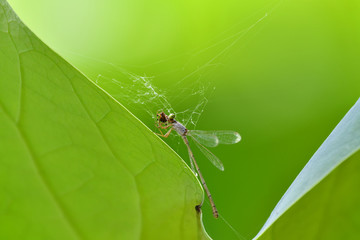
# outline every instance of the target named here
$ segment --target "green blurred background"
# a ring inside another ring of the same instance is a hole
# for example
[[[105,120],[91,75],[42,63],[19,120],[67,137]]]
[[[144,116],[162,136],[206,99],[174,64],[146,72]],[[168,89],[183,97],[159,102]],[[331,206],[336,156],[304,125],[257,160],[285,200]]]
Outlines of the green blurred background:
[[[220,172],[203,158],[198,160],[222,218],[215,221],[207,204],[204,209],[204,223],[209,234],[215,239],[238,239],[237,234],[230,228],[229,224],[244,238],[249,239],[256,235],[278,201],[302,168],[359,96],[360,79],[360,4],[358,0],[331,1],[321,0],[268,1],[264,0],[242,1],[237,0],[207,1],[124,0],[120,1],[60,0],[8,0],[15,11],[28,27],[48,45],[94,81],[100,74],[108,79],[114,78],[120,82],[129,80],[128,72],[143,76],[152,77],[152,84],[165,94],[174,109],[180,112],[195,107],[205,96],[208,102],[196,127],[205,130],[228,129],[239,131],[243,139],[239,144],[211,149],[224,163],[226,171]],[[122,99],[121,91],[113,84],[103,83],[103,87],[115,95],[119,91],[117,98],[153,130],[153,119],[145,110],[154,111],[148,106],[138,106],[128,99]],[[167,141],[187,161],[186,149],[174,138]],[[154,109],[159,105],[154,103]]]

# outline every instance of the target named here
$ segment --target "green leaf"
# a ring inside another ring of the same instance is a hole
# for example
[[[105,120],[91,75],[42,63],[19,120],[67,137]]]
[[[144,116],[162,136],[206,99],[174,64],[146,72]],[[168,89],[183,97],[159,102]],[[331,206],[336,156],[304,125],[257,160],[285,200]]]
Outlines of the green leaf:
[[[274,209],[267,221],[259,233],[254,239],[264,240],[271,239],[281,240],[282,239],[290,239],[294,240],[301,239],[327,240],[336,239],[360,239],[360,192],[359,194],[360,185],[360,99],[342,120],[314,155],[297,177]]]
[[[110,96],[80,73],[40,41],[29,29],[25,27],[4,0],[0,0],[0,175],[0,239],[172,239],[207,239],[208,237],[202,226],[201,217],[195,210],[195,206],[202,202],[203,194],[200,184],[184,162],[161,140]]]

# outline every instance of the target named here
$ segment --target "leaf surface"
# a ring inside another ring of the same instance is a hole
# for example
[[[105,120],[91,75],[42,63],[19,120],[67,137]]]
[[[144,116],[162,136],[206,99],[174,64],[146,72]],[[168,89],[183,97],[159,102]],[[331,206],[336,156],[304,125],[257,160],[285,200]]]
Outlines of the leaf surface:
[[[6,1],[0,0],[0,178],[0,239],[209,239],[202,226],[200,215],[196,213],[195,208],[203,199],[203,192],[198,181],[183,161],[161,140],[109,95],[90,81],[45,45],[19,20]]]

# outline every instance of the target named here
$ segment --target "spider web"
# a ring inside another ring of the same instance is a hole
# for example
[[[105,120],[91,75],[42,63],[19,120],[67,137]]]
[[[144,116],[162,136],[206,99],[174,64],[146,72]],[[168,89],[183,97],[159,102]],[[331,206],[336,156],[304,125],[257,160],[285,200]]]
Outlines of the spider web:
[[[222,65],[222,62],[231,56],[232,51],[245,47],[248,42],[260,31],[261,27],[257,27],[280,5],[281,1],[276,4],[273,2],[259,10],[243,22],[235,24],[214,38],[205,43],[205,47],[202,47],[145,65],[131,65],[117,64],[93,58],[76,53],[68,51],[68,55],[73,59],[79,57],[88,60],[82,61],[78,61],[77,66],[81,69],[89,69],[94,68],[93,73],[88,75],[94,82],[105,90],[127,108],[151,129],[155,129],[156,115],[157,111],[163,111],[167,114],[174,113],[177,121],[179,121],[189,129],[195,129],[215,89],[209,80],[212,76],[211,74],[213,70]],[[159,66],[164,66],[164,63],[171,67],[165,71],[155,75],[149,75],[149,71],[144,70]],[[220,215],[226,224],[235,234],[237,239],[247,239],[234,228]],[[178,137],[171,145],[179,152],[181,142]],[[169,86],[160,85],[156,80],[160,78],[169,80]],[[182,57],[187,60],[181,63]],[[177,134],[172,134],[169,136],[177,136]],[[209,51],[213,54],[208,55]],[[248,34],[250,36],[245,39]]]
[[[253,29],[268,16],[268,12],[261,12],[243,22],[235,24],[213,39],[209,40],[206,47],[191,50],[191,51],[157,61],[151,64],[139,66],[129,65],[121,65],[91,57],[68,51],[72,59],[78,57],[82,58],[77,65],[81,69],[96,69],[98,73],[88,74],[90,78],[127,108],[150,128],[154,129],[157,112],[163,111],[167,114],[174,113],[177,120],[190,129],[195,129],[209,101],[208,100],[215,89],[208,80],[212,77],[211,74],[212,70],[222,65],[221,61],[230,55],[230,50],[236,47],[237,43],[241,40]],[[155,76],[149,76],[145,73],[139,74],[137,70],[130,71],[127,69],[147,69],[163,63],[170,63],[174,68]],[[158,77],[169,79],[169,88],[156,86],[156,82]],[[172,61],[176,63],[185,56],[186,62],[181,64],[172,64]],[[210,52],[214,54],[209,57],[204,59],[204,55]],[[242,43],[240,47],[244,47],[246,43]]]
[[[176,102],[178,106],[182,103],[175,99],[177,98],[172,93],[159,88],[153,83],[155,78],[144,75],[139,75],[127,71],[120,67],[114,66],[124,77],[120,78],[113,77],[99,73],[95,80],[98,85],[108,91],[115,98],[137,116],[152,129],[156,120],[156,113],[163,111],[167,114],[173,113],[178,121],[182,122],[186,127],[193,129],[195,128],[208,102],[206,95],[209,91],[208,87],[204,85],[199,85],[199,88],[195,90],[191,88],[182,89],[182,94],[187,91],[191,91],[188,96],[196,99],[192,106],[185,105],[185,109],[175,110],[171,102]],[[147,119],[152,119],[151,124]]]

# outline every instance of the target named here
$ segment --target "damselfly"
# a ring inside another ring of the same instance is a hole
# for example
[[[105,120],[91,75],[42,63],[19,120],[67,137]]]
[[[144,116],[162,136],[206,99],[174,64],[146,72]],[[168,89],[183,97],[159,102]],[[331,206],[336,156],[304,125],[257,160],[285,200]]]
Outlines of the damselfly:
[[[206,147],[215,147],[219,144],[233,144],[239,142],[241,138],[238,132],[224,130],[218,131],[209,131],[193,130],[189,130],[183,125],[175,120],[175,115],[173,114],[166,115],[163,111],[162,113],[157,113],[157,122],[156,126],[159,130],[161,134],[156,133],[163,137],[167,138],[170,134],[172,130],[175,130],[182,138],[187,147],[190,159],[190,164],[193,172],[197,175],[196,172],[197,172],[211,204],[214,217],[218,219],[218,212],[215,205],[209,190],[203,177],[201,173],[198,165],[195,159],[192,151],[187,136],[194,140],[195,145],[199,148],[204,155],[209,159],[212,164],[222,171],[225,169],[222,163],[214,154],[209,151]],[[161,129],[167,129],[170,128],[170,130],[165,134],[162,133]],[[199,204],[198,208],[202,207]]]

